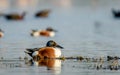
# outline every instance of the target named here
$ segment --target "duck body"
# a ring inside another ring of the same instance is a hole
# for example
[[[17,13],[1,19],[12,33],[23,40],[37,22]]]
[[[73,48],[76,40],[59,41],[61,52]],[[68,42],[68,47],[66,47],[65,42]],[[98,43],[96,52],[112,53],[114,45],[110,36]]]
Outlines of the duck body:
[[[51,31],[42,30],[38,31],[40,30],[36,31],[32,31],[31,36],[35,36],[36,37],[40,36],[51,37],[55,36],[55,32]]]
[[[39,36],[52,37],[56,36],[55,35],[55,31],[56,33],[57,31],[51,28],[47,28],[46,30],[32,30],[31,35],[32,36],[38,37]]]
[[[120,11],[118,10],[114,10],[113,8],[112,12],[114,17],[116,18],[120,18]]]
[[[21,15],[16,13],[8,14],[4,14],[3,16],[8,20],[23,20],[25,15],[25,13],[24,11]]]
[[[62,50],[63,46],[62,48],[61,46],[56,44],[54,41],[51,40],[47,42],[46,47],[39,48],[35,49],[37,48],[30,49],[26,49],[25,53],[29,54],[32,58],[33,56],[33,59],[37,59],[35,58],[39,59],[38,58],[42,59],[49,58],[59,58],[61,56],[61,52],[60,47]]]
[[[36,55],[40,57],[41,59],[46,58],[57,58],[61,56],[61,50],[57,48],[49,47],[42,47],[44,48],[40,48],[38,51],[34,52],[32,56],[36,56]]]
[[[35,17],[48,17],[50,10],[40,10],[42,11],[38,11],[35,15]]]

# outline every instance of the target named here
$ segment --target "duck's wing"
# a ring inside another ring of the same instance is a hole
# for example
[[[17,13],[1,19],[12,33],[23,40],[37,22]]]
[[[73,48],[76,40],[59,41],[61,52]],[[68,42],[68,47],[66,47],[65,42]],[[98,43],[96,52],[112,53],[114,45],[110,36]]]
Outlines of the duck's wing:
[[[31,52],[37,51],[41,48],[27,48],[26,51]]]
[[[32,48],[27,48],[26,51],[23,51],[32,57],[32,55],[34,52],[39,50],[41,48],[34,48],[30,49]]]

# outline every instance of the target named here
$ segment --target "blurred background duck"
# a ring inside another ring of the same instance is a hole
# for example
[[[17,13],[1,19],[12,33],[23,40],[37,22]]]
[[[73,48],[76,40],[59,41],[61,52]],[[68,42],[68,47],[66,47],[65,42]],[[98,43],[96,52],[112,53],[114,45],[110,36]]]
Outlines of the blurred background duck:
[[[112,11],[114,18],[120,18],[120,10],[118,10],[112,9]]]
[[[26,49],[25,53],[26,53],[34,59],[32,60],[37,60],[49,58],[59,58],[61,55],[61,50],[59,50],[64,48],[62,47],[55,42],[56,41],[51,40],[47,42],[45,47],[40,48]]]
[[[32,30],[31,35],[32,36],[38,37],[39,36],[52,37],[54,37],[56,32],[58,31],[50,27],[49,27],[44,30]]]
[[[6,18],[8,20],[23,20],[25,15],[26,15],[26,12],[21,13],[23,14],[14,13],[6,14],[2,14],[2,16]]]
[[[0,38],[4,36],[4,32],[1,28],[0,31]]]
[[[35,15],[35,17],[48,17],[48,16],[50,12],[50,10],[49,10],[45,9],[47,10],[42,10],[37,12]]]

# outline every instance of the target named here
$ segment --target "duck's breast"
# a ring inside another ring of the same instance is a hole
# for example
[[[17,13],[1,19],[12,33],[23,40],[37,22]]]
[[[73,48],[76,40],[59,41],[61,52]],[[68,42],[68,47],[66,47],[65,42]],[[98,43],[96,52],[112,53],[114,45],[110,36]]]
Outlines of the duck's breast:
[[[50,32],[50,37],[54,37],[55,36],[55,32]]]
[[[55,57],[57,58],[61,56],[61,50],[59,48],[55,48]]]
[[[41,48],[39,51],[39,56],[42,58],[46,57],[49,58],[55,58],[55,52],[54,48],[50,47],[44,47],[46,48]]]
[[[40,36],[40,32],[38,30],[37,32],[33,32],[32,35],[36,37],[39,36]]]

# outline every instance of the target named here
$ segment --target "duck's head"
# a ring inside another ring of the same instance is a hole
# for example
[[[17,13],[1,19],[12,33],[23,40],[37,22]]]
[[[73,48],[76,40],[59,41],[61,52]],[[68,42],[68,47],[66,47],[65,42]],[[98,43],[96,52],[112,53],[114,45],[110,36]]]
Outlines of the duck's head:
[[[57,44],[55,41],[51,40],[47,42],[46,46],[49,47],[57,47],[63,49],[63,47]]]

